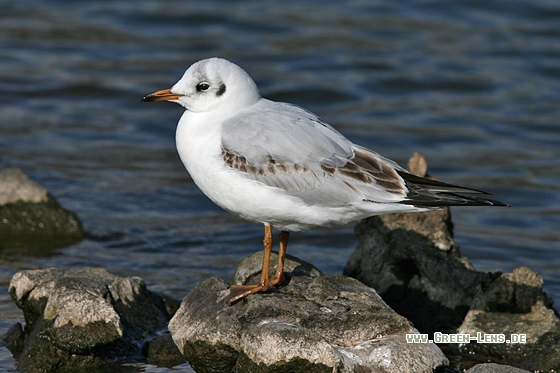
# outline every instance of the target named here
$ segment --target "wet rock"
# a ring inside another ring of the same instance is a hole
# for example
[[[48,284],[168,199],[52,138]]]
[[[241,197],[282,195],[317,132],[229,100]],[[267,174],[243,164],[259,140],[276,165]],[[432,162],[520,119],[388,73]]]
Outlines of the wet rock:
[[[477,272],[460,252],[452,236],[452,224],[448,208],[438,211],[410,214],[394,214],[366,219],[357,225],[356,230],[360,243],[345,267],[344,274],[355,278],[376,289],[385,301],[396,311],[410,320],[423,333],[440,332],[487,336],[490,340],[503,337],[505,342],[493,343],[470,343],[441,347],[453,353],[468,357],[469,362],[496,362],[534,371],[556,372],[560,366],[560,325],[558,315],[552,307],[552,301],[542,292],[543,278],[526,267],[519,267],[509,274]],[[427,169],[417,154],[408,165],[422,173]],[[505,343],[516,339],[512,335],[526,335],[526,343]]]
[[[458,247],[452,238],[450,214],[448,209],[422,213],[394,214],[369,218],[359,223],[355,229],[360,241],[344,269],[344,275],[353,277],[376,289],[382,297],[393,309],[413,322],[416,327],[424,333],[443,332],[453,332],[462,322],[477,292],[497,275],[476,272],[465,257],[458,251]]]
[[[518,267],[513,272],[501,275],[476,295],[462,325],[458,328],[458,332],[473,336],[478,334],[489,340],[494,337],[503,335],[507,342],[525,338],[525,343],[471,343],[459,346],[462,353],[477,357],[479,361],[492,361],[505,363],[534,371],[547,372],[557,371],[560,366],[560,320],[556,312],[552,307],[552,300],[542,292],[543,278],[526,267]]]
[[[45,269],[20,271],[14,275],[10,283],[9,291],[17,306],[23,310],[26,324],[22,331],[21,325],[12,327],[6,342],[8,347],[16,357],[18,369],[26,372],[65,371],[71,372],[105,363],[107,359],[137,354],[145,340],[154,336],[157,332],[165,329],[169,316],[166,311],[163,300],[147,290],[143,281],[138,277],[117,277],[100,268],[88,268],[69,270],[51,268]]]
[[[83,237],[83,230],[80,222],[76,215],[60,206],[56,200],[41,186],[27,177],[19,168],[9,168],[0,171],[0,238],[0,249],[14,247],[36,249],[42,249],[66,246],[80,241]]]
[[[376,289],[385,301],[396,311],[410,320],[423,333],[443,332],[452,333],[461,323],[469,309],[475,295],[484,285],[500,274],[477,273],[466,257],[460,253],[458,244],[453,240],[453,226],[449,207],[440,210],[416,213],[394,214],[372,217],[362,221],[354,228],[360,242],[346,264],[343,274],[353,277]],[[418,176],[427,176],[427,164],[423,156],[415,152],[408,164],[408,170]]]
[[[405,334],[417,332],[407,320],[390,309],[374,290],[353,279],[342,276],[323,276],[313,270],[312,277],[294,269],[306,267],[301,264],[289,264],[294,270],[286,275],[287,279],[281,288],[271,289],[267,293],[252,295],[232,305],[227,303],[231,296],[226,281],[214,278],[208,279],[195,288],[183,301],[180,308],[170,322],[169,328],[176,345],[197,372],[353,372],[430,372],[434,369],[447,364],[447,360],[436,344],[407,344]]]
[[[474,271],[456,249],[445,251],[438,248],[433,238],[429,238],[414,226],[435,217],[442,221],[447,218],[444,211],[436,211],[417,218],[400,214],[371,218],[359,224],[356,229],[361,240],[345,269],[345,273],[377,289],[382,297],[393,309],[409,319],[422,332],[462,333],[472,335],[504,335],[504,342],[494,343],[469,343],[461,345],[458,352],[470,360],[483,362],[492,361],[534,371],[551,372],[560,367],[560,322],[549,298],[542,292],[543,278],[526,267],[521,267],[508,274],[489,274]],[[527,344],[505,343],[513,334],[526,335]]]
[[[487,363],[483,364],[479,364],[466,371],[465,373],[527,373],[528,371],[510,366],[506,365],[501,365],[493,363]]]
[[[263,251],[260,251],[249,256],[240,262],[236,269],[233,279],[233,284],[239,285],[250,284],[256,284],[260,280],[263,258]],[[285,257],[284,272],[288,278],[295,275],[298,276],[316,277],[323,275],[316,267],[309,263],[293,256],[287,253]],[[277,253],[272,252],[270,257],[269,274],[274,274],[278,259]]]
[[[159,365],[173,366],[183,363],[185,359],[176,346],[169,332],[161,334],[146,342],[142,348],[142,354],[147,358],[149,363],[153,363]]]

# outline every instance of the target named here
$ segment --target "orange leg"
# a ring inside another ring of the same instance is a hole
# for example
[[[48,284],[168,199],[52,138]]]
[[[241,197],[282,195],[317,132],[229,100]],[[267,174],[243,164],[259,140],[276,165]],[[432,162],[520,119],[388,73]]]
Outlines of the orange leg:
[[[278,257],[278,261],[276,269],[275,276],[271,281],[271,285],[275,286],[281,284],[284,278],[283,271],[287,247],[289,236],[289,231],[281,231],[279,238],[280,238],[279,250]]]
[[[233,303],[251,294],[259,292],[265,292],[270,285],[275,286],[280,284],[283,280],[283,272],[284,262],[289,232],[283,230],[280,234],[280,248],[278,258],[278,263],[275,275],[271,282],[268,271],[270,261],[270,257],[272,250],[273,241],[272,234],[272,229],[270,225],[265,225],[265,233],[263,241],[264,250],[260,281],[257,285],[230,285],[230,291],[233,296],[228,303]]]
[[[247,296],[259,292],[265,292],[270,284],[268,272],[273,241],[272,233],[272,229],[270,225],[265,225],[265,233],[263,241],[264,250],[260,281],[257,285],[230,285],[230,291],[233,297],[227,302],[231,304]]]

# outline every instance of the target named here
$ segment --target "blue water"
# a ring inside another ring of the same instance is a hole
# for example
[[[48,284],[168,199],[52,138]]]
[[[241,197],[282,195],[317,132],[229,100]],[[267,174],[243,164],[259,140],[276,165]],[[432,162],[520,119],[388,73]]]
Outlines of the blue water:
[[[411,153],[419,150],[428,160],[430,173],[441,180],[487,190],[513,208],[453,208],[456,240],[477,269],[484,271],[508,271],[525,264],[545,277],[545,291],[560,300],[560,165],[560,3],[551,0],[497,1],[282,1],[88,1],[2,1],[0,15],[0,168],[17,165],[49,190],[65,207],[78,213],[89,237],[78,245],[49,251],[5,250],[0,253],[0,333],[24,318],[6,294],[9,280],[17,270],[27,268],[101,266],[120,276],[139,275],[153,289],[180,299],[209,276],[230,277],[241,258],[261,249],[262,227],[239,220],[213,205],[194,185],[177,156],[174,143],[174,129],[183,109],[170,103],[142,104],[141,96],[173,85],[192,62],[216,55],[232,60],[251,73],[266,98],[296,103],[315,112],[349,138],[405,165]],[[325,273],[340,273],[357,242],[352,225],[292,234],[289,252],[315,264]],[[186,365],[172,369],[137,363],[138,372],[193,371]],[[14,362],[6,348],[0,348],[0,371],[13,369]]]

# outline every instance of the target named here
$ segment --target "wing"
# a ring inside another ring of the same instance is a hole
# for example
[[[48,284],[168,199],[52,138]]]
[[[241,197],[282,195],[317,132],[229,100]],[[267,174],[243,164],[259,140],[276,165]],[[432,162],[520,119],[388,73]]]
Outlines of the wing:
[[[426,178],[414,176],[394,162],[368,149],[353,144],[340,133],[312,113],[293,105],[262,100],[259,104],[224,122],[222,136],[222,156],[226,164],[248,178],[285,191],[311,205],[318,203],[325,205],[339,206],[360,201],[411,205],[421,208],[432,208],[455,205],[486,205],[509,206],[502,202],[468,194],[489,194],[478,190],[453,185]]]
[[[310,204],[318,203],[336,205],[345,204],[366,199],[384,202],[394,202],[404,199],[406,192],[404,181],[395,170],[401,168],[394,163],[364,148],[357,147],[337,131],[312,113],[293,105],[262,100],[259,104],[224,122],[222,136],[222,155],[224,160],[230,167],[239,171],[246,177],[263,183],[269,186],[282,189]]]
[[[287,163],[298,163],[303,166],[310,166],[304,162],[314,163],[320,160],[325,160],[335,166],[345,165],[347,159],[353,157],[352,143],[337,131],[312,113],[294,105],[261,100],[258,104],[223,123],[222,146],[242,155],[250,162],[255,165],[262,165],[268,162],[270,156],[274,156],[275,161],[282,164]]]

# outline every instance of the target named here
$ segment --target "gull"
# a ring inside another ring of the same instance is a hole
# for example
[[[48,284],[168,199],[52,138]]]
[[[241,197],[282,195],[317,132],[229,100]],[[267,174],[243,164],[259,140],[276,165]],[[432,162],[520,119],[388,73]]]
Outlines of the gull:
[[[190,66],[179,81],[169,89],[160,90],[143,97],[142,102],[172,101],[186,108],[179,121],[176,132],[176,146],[181,159],[194,182],[212,201],[224,209],[247,220],[264,225],[264,252],[260,282],[253,286],[230,285],[231,304],[247,296],[282,284],[284,261],[290,232],[345,223],[380,214],[429,211],[444,206],[508,206],[508,204],[479,196],[489,193],[412,175],[396,163],[371,150],[353,143],[313,113],[295,105],[263,99],[254,81],[241,67],[220,57],[200,60]],[[273,242],[272,227],[280,230],[278,260],[274,277],[270,280],[268,271]]]

